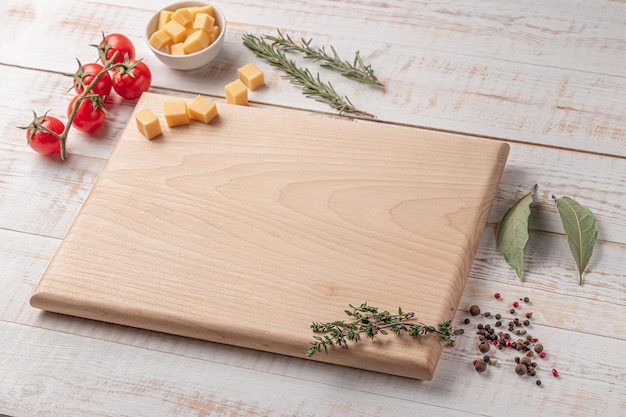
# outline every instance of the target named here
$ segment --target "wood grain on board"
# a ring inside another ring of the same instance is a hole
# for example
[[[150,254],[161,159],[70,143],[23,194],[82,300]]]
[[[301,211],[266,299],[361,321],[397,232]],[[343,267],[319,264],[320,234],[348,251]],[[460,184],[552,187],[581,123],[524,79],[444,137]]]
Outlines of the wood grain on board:
[[[162,136],[149,142],[138,133],[131,118],[112,156],[31,299],[32,305],[46,310],[300,357],[312,339],[310,320],[333,321],[351,303],[367,302],[392,311],[401,306],[427,324],[437,324],[454,317],[503,171],[509,148],[506,143],[398,127],[334,120],[288,110],[221,105],[220,116],[209,125],[198,123],[166,130]],[[443,347],[435,335],[420,343],[402,337],[376,343],[363,343],[349,353],[336,351],[315,358],[349,366],[421,379],[431,379]],[[173,97],[145,93],[136,109],[149,108],[160,115],[163,103]],[[383,346],[391,353],[383,357],[377,354]]]

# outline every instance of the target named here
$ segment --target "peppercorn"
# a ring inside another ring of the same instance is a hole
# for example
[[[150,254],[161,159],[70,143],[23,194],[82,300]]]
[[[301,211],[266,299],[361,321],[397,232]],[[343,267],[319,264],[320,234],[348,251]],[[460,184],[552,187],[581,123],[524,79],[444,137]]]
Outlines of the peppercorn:
[[[525,316],[527,316],[525,317],[529,319],[532,318],[533,313],[531,312],[527,313],[526,314]]]
[[[483,360],[487,363],[491,362],[490,361],[490,357],[487,355],[486,354],[483,358]]]
[[[527,319],[523,321],[523,325],[525,326],[529,326],[530,325],[530,321]]]
[[[514,304],[512,304],[514,308],[518,308],[519,307],[519,303],[516,301],[514,302],[512,303]]]
[[[541,386],[541,380],[536,380],[536,384],[537,386]]]
[[[530,372],[529,375],[533,377],[536,375],[536,371],[534,370]]]
[[[515,368],[515,371],[517,375],[522,376],[526,374],[527,373],[527,369],[525,365],[521,364],[517,364]]]
[[[486,371],[487,367],[487,366],[486,362],[482,359],[480,359],[475,362],[474,366],[477,372],[481,373]]]
[[[529,297],[524,297],[523,301],[526,303],[529,303],[530,302]]]
[[[477,329],[482,330],[484,328],[483,324],[478,324],[477,327]]]
[[[466,325],[470,323],[470,319],[468,318],[467,317],[464,321],[464,325],[465,323]]]
[[[491,313],[490,312],[486,312],[483,314],[485,318],[490,317]]]
[[[469,310],[471,315],[474,316],[476,316],[480,314],[480,307],[477,305],[472,305]]]
[[[534,348],[535,352],[539,353],[543,352],[544,348],[542,344],[538,343],[534,346]]]
[[[489,351],[490,350],[490,346],[488,343],[484,342],[482,343],[480,343],[478,347],[481,353],[485,353]]]
[[[526,356],[525,356],[520,359],[520,363],[526,366],[530,366],[532,362],[530,358]]]
[[[515,309],[513,308],[511,309],[510,310],[510,314],[515,314]]]
[[[520,357],[515,357],[514,360],[516,363],[520,363],[521,359]]]

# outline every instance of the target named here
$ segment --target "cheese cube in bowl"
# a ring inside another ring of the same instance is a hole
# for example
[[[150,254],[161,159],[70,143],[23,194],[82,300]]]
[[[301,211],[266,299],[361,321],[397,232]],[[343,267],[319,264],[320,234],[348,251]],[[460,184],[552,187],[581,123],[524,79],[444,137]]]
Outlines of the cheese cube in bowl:
[[[155,13],[147,24],[145,34],[146,41],[150,49],[161,62],[174,69],[183,70],[192,70],[200,68],[206,65],[218,55],[223,46],[227,24],[226,19],[222,11],[212,3],[206,2],[189,1],[174,3],[169,5]]]

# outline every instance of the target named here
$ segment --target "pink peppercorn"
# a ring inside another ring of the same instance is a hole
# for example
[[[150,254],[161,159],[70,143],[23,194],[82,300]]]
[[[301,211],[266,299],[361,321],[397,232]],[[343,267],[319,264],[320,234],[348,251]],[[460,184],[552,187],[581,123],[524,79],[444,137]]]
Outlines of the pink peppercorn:
[[[557,370],[553,368],[552,370],[552,374],[554,377],[558,377],[559,375],[558,371]]]
[[[514,308],[518,308],[519,307],[519,303],[516,301],[514,302],[512,303],[514,304],[512,304]]]
[[[499,293],[495,293],[494,295],[495,299],[499,299],[501,298],[501,294]]]

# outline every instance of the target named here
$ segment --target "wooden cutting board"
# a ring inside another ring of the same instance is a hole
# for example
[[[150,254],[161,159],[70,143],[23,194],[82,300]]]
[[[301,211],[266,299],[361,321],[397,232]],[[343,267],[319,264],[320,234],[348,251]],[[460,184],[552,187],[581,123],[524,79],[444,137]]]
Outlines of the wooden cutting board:
[[[145,93],[135,109],[151,108],[161,119],[164,135],[149,142],[136,131],[134,117],[129,121],[107,165],[31,298],[32,306],[50,311],[304,358],[311,339],[310,323],[340,320],[349,304],[367,303],[391,311],[414,311],[419,321],[433,325],[454,317],[509,152],[507,143],[376,123],[358,122],[290,110],[218,105],[220,116],[208,125],[197,123],[168,129],[162,116],[162,103],[175,97]],[[443,345],[433,336],[419,340],[391,335],[313,356],[316,360],[420,379],[432,379]]]

